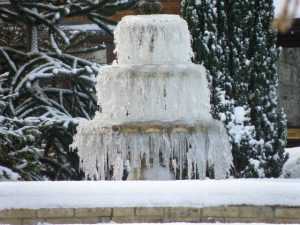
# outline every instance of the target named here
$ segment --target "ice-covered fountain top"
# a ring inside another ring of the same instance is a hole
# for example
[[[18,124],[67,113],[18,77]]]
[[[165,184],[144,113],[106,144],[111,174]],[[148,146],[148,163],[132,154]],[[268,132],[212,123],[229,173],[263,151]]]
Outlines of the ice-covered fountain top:
[[[183,19],[176,15],[140,15],[136,16],[127,16],[123,18],[117,27],[115,33],[116,52],[118,61],[118,64],[136,64],[140,65],[159,64],[184,64],[191,63],[191,59],[193,54],[191,46],[191,39],[187,24]]]

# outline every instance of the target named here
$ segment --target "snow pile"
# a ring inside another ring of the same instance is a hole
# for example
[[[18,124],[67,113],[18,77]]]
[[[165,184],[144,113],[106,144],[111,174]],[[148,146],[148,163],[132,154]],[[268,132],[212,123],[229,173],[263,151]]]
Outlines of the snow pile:
[[[2,166],[0,164],[0,181],[16,181],[20,179],[20,175],[14,172],[10,169]]]
[[[300,179],[244,179],[242,180],[211,180],[197,181],[193,180],[179,181],[156,182],[152,181],[129,181],[125,182],[119,181],[61,182],[3,182],[0,186],[0,209],[19,209],[23,208],[28,209],[51,208],[86,208],[119,207],[198,207],[196,208],[233,205],[244,205],[267,206],[277,205],[286,206],[300,206]]]
[[[116,55],[117,53],[118,64],[180,64],[191,63],[191,60],[193,53],[190,43],[191,43],[191,38],[186,21],[175,15],[141,15],[137,16],[129,16],[123,17],[115,31]]]
[[[298,148],[287,148],[286,151],[289,155],[289,159],[288,160],[285,164],[283,168],[283,174],[282,176],[286,178],[300,178],[300,147],[296,147]]]

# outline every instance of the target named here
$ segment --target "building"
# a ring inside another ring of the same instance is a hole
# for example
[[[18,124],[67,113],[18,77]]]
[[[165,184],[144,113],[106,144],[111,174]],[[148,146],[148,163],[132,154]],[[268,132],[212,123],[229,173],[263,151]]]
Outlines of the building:
[[[300,18],[296,18],[294,23],[291,29],[287,33],[278,35],[278,45],[282,47],[281,54],[279,62],[279,71],[280,79],[279,86],[280,104],[284,109],[287,115],[288,119],[288,124],[289,130],[288,137],[290,146],[300,145]]]

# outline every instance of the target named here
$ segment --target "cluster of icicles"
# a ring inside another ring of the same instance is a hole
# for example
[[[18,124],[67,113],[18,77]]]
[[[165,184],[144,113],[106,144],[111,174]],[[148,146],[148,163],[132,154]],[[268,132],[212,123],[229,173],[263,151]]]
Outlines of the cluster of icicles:
[[[104,67],[100,73],[97,85],[98,101],[100,109],[92,121],[82,120],[78,126],[72,147],[78,149],[82,168],[88,178],[106,180],[137,179],[198,179],[205,178],[208,174],[216,178],[227,178],[232,162],[231,148],[226,130],[221,122],[214,120],[210,114],[210,94],[204,66],[192,64],[190,57],[191,48],[190,37],[186,22],[178,16],[157,16],[131,16],[123,18],[116,30],[115,34],[118,64]],[[166,177],[160,175],[168,171]],[[166,52],[170,53],[167,57]]]
[[[79,153],[82,167],[88,177],[95,179],[119,180],[130,174],[131,179],[139,179],[143,178],[143,170],[151,168],[165,167],[169,168],[177,179],[206,178],[208,168],[212,170],[215,178],[225,178],[228,174],[228,168],[230,168],[232,160],[230,151],[230,147],[228,142],[226,132],[221,122],[216,122],[213,127],[197,127],[194,132],[181,131],[174,128],[167,129],[160,132],[150,131],[136,133],[136,132],[117,130],[113,128],[104,128],[88,121],[82,121],[79,128],[76,136],[74,145],[80,149]]]

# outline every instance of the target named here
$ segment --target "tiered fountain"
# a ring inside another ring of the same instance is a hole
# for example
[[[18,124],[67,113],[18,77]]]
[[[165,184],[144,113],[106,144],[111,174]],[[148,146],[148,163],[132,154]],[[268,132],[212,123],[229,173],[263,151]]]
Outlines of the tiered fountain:
[[[78,148],[82,168],[88,177],[95,179],[119,180],[124,179],[192,179],[205,178],[208,171],[213,171],[215,178],[225,178],[228,174],[232,161],[231,146],[225,129],[222,123],[213,119],[210,113],[210,93],[205,68],[201,65],[194,65],[191,60],[192,54],[190,34],[186,22],[177,15],[142,15],[124,17],[115,30],[115,37],[117,61],[114,65],[104,67],[99,73],[97,85],[98,101],[100,110],[92,121],[81,121],[74,139],[73,147]]]

